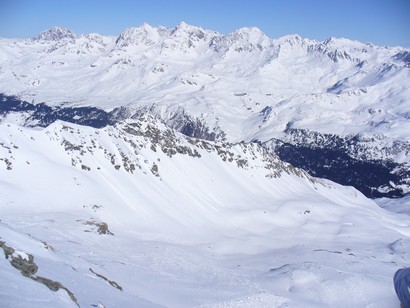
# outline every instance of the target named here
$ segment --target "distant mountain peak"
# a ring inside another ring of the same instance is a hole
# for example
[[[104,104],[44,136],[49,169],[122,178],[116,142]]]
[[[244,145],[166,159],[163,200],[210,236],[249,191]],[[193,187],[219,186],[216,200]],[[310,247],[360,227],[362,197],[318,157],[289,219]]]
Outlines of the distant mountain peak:
[[[70,30],[64,27],[61,27],[55,26],[42,32],[36,39],[40,40],[55,41],[59,41],[65,39],[75,39],[76,37],[75,33],[74,33]]]
[[[298,34],[290,34],[292,35],[288,35],[281,37],[278,39],[276,40],[283,44],[287,43],[293,46],[294,45],[298,45],[302,44],[305,40]]]
[[[195,26],[190,25],[183,21],[182,21],[175,27],[178,28],[182,29],[187,28],[191,28]]]
[[[243,38],[251,40],[256,40],[268,38],[264,32],[260,29],[257,27],[242,27],[227,35],[231,35],[231,36]]]
[[[233,32],[244,33],[253,33],[261,35],[265,35],[263,31],[260,28],[252,26],[250,27],[244,27],[240,28]]]
[[[201,28],[194,26],[188,24],[182,21],[171,31],[171,35],[177,33],[183,33],[197,32],[198,30],[202,30]]]
[[[128,28],[122,32],[116,41],[117,46],[122,47],[126,47],[132,45],[139,45],[141,44],[151,46],[149,45],[154,45],[156,41],[158,41],[160,35],[158,31],[159,29],[150,25],[144,22],[141,26]]]
[[[210,42],[210,47],[217,51],[225,50],[226,51],[231,49],[237,51],[237,52],[246,51],[250,52],[256,50],[262,51],[263,49],[267,48],[271,45],[272,41],[263,31],[256,27],[243,27],[232,32],[226,35],[220,37],[216,37]]]
[[[200,27],[195,26],[187,24],[187,23],[182,21],[181,23],[180,23],[171,31],[170,36],[174,38],[174,39],[178,37],[181,39],[186,39],[191,40],[192,45],[192,41],[196,41],[205,40],[207,37],[207,33],[211,32],[206,30],[205,30]],[[214,34],[216,33],[211,33]]]
[[[156,28],[152,26],[146,22],[144,22],[144,23],[140,25],[137,29],[140,29],[144,31],[152,31]]]
[[[351,46],[358,47],[358,46],[363,47],[365,44],[359,41],[345,38],[341,37],[340,38],[336,37],[330,37],[325,40],[324,40],[322,44],[327,46],[336,48],[347,47]],[[369,46],[371,47],[371,43]]]

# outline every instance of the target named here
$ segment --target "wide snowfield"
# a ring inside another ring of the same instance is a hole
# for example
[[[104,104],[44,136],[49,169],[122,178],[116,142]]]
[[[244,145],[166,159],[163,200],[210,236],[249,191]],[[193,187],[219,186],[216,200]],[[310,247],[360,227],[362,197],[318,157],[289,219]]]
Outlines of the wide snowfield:
[[[0,153],[0,240],[14,249],[13,257],[25,259],[32,255],[39,269],[34,275],[56,281],[66,288],[55,292],[43,285],[22,275],[10,263],[12,257],[0,259],[0,302],[2,307],[77,307],[67,290],[71,291],[80,307],[384,307],[398,307],[392,281],[394,271],[410,263],[410,219],[407,213],[397,213],[384,209],[351,188],[320,180],[314,180],[297,171],[278,164],[275,169],[267,170],[268,158],[255,146],[236,145],[227,149],[234,161],[224,160],[216,150],[187,143],[182,135],[176,135],[178,145],[185,145],[197,150],[201,158],[178,153],[170,157],[159,148],[167,139],[137,136],[125,132],[126,125],[98,130],[64,123],[56,123],[46,129],[36,130],[1,124]],[[132,173],[125,171],[125,157],[133,157],[140,167]],[[391,201],[381,200],[383,206],[393,208]],[[248,162],[245,167],[238,166],[242,158]],[[272,175],[273,170],[281,171],[279,175]]]

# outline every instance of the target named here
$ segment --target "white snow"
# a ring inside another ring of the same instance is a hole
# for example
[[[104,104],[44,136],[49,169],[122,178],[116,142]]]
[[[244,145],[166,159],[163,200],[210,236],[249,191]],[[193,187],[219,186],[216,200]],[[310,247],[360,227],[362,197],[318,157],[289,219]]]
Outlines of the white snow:
[[[244,140],[280,138],[287,126],[340,135],[356,134],[374,144],[374,149],[390,148],[395,141],[409,142],[410,89],[408,64],[395,57],[399,52],[410,52],[401,47],[382,47],[334,37],[320,43],[294,34],[273,40],[256,28],[243,28],[226,35],[182,23],[172,29],[143,25],[125,30],[117,38],[91,34],[78,36],[65,28],[54,28],[31,40],[0,39],[0,92],[36,103],[44,102],[53,106],[95,106],[108,110],[125,105],[130,115],[144,107],[153,115],[100,129],[79,126],[58,121],[44,129],[21,127],[26,115],[10,113],[0,121],[0,241],[15,250],[14,256],[27,260],[30,253],[39,269],[35,275],[59,282],[74,294],[80,307],[274,307],[399,307],[391,281],[395,271],[410,263],[410,218],[408,198],[369,200],[354,188],[341,186],[326,180],[314,179],[284,163],[255,144],[237,143]],[[0,256],[0,307],[77,307],[65,289],[54,292],[41,284],[20,274],[7,259]],[[231,144],[209,143],[187,138],[168,129],[156,116],[166,122],[181,111],[206,123],[213,132],[223,131]],[[390,157],[400,163],[410,162],[408,154],[405,148]],[[385,158],[382,150],[376,150],[373,158]],[[169,148],[181,152],[170,155]],[[100,234],[105,227],[112,233]]]
[[[219,129],[227,133],[227,138],[232,141],[259,139],[263,141],[280,137],[287,124],[292,122],[292,127],[308,129],[326,133],[382,136],[387,143],[396,140],[408,140],[410,90],[407,85],[410,79],[408,64],[395,56],[401,52],[406,54],[410,50],[398,47],[382,47],[345,39],[331,38],[323,42],[306,39],[294,34],[273,40],[256,28],[243,28],[226,35],[182,23],[172,29],[151,26],[147,24],[125,30],[116,38],[94,34],[71,37],[72,33],[65,29],[57,28],[51,36],[68,35],[68,38],[53,40],[20,40],[0,39],[0,75],[1,91],[36,103],[45,102],[52,105],[67,103],[71,105],[92,105],[108,110],[121,106],[136,110],[146,106],[167,121],[181,106],[189,114],[202,120],[212,129]],[[272,112],[268,118],[261,117],[260,112],[266,107],[272,107]]]
[[[24,252],[20,251],[15,251],[12,255],[13,258],[20,258],[28,261],[29,260],[29,256]]]
[[[409,264],[410,238],[410,217],[383,209],[354,189],[322,180],[311,178],[270,157],[256,145],[235,145],[223,148],[232,154],[233,161],[226,160],[209,146],[192,145],[181,135],[175,134],[176,145],[189,147],[201,154],[200,158],[178,153],[170,157],[160,149],[165,139],[156,144],[151,138],[124,132],[127,128],[140,126],[143,133],[155,128],[166,133],[166,126],[147,117],[143,122],[130,122],[100,130],[59,122],[41,130],[25,128],[9,123],[0,124],[0,212],[0,240],[17,251],[32,254],[39,269],[36,275],[60,282],[75,295],[80,306],[135,307],[394,307],[398,305],[392,285],[394,271]],[[54,292],[34,281],[24,277],[4,258],[0,258],[2,277],[0,281],[0,299],[4,307],[76,307],[64,289]],[[105,222],[113,235],[98,233],[96,223]],[[125,171],[124,156],[137,166],[133,173]],[[247,166],[240,168],[236,159],[247,159]],[[158,168],[158,177],[151,172],[154,163]],[[111,285],[109,281],[116,283],[123,291]],[[268,165],[273,162],[278,165],[270,169]],[[5,159],[11,163],[9,171]]]

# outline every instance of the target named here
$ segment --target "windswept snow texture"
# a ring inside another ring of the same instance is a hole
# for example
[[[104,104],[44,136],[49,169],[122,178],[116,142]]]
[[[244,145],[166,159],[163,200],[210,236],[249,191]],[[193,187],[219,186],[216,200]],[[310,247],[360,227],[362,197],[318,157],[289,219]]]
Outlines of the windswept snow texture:
[[[283,162],[256,143],[215,143],[186,137],[169,129],[162,123],[148,115],[138,119],[99,129],[58,121],[46,128],[28,128],[9,123],[0,124],[0,242],[5,254],[0,260],[0,300],[3,307],[163,307],[398,307],[392,284],[392,276],[397,269],[410,262],[410,219],[408,215],[386,211],[354,189],[323,180],[315,179]],[[38,269],[31,278],[21,275],[17,267],[28,262],[31,256]],[[55,292],[36,280],[39,276],[65,287]]]
[[[81,124],[88,124],[61,118],[56,111],[65,108],[97,108],[110,114],[110,118],[98,120],[103,125],[149,113],[161,119],[169,126],[189,136],[211,140],[225,140],[230,142],[253,141],[261,142],[285,160],[307,170],[312,174],[341,182],[323,166],[317,167],[317,160],[331,161],[325,165],[343,175],[344,179],[341,183],[354,186],[369,197],[399,197],[409,193],[410,111],[410,89],[409,50],[399,47],[383,47],[341,38],[330,38],[324,41],[316,41],[294,35],[271,39],[257,28],[242,28],[225,35],[181,22],[176,28],[154,27],[147,24],[125,30],[117,37],[108,37],[97,34],[76,35],[68,29],[56,26],[31,39],[0,39],[0,93],[8,97],[14,96],[31,104],[50,107],[53,116],[28,123],[43,126],[53,120],[60,119]],[[365,165],[378,178],[373,182],[358,165]],[[349,146],[340,145],[337,140],[349,140]],[[12,117],[14,122],[22,119],[20,115]],[[392,176],[379,176],[391,172]]]

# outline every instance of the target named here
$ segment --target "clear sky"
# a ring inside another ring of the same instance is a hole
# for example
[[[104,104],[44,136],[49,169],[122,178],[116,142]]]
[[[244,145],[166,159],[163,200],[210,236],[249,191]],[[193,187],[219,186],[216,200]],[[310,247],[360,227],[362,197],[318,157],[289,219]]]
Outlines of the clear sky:
[[[66,27],[78,34],[96,32],[105,35],[119,35],[125,28],[138,26],[145,22],[155,26],[161,25],[172,28],[182,21],[186,23],[226,34],[241,27],[257,26],[271,38],[276,38],[289,34],[298,34],[306,38],[322,40],[332,36],[353,39],[380,45],[384,45],[410,47],[410,0],[341,0],[335,1],[325,0],[131,0],[0,0],[0,37],[16,38],[28,38],[36,36],[42,31],[56,25]]]

